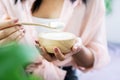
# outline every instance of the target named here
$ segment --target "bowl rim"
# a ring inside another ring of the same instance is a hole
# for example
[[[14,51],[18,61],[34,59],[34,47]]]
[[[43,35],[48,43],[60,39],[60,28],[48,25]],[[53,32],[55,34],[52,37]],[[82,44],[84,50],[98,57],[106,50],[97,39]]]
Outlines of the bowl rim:
[[[39,39],[42,39],[40,38],[44,39],[49,40],[61,41],[65,40],[63,41],[67,40],[65,41],[69,40],[73,40],[77,37],[75,35],[69,32],[50,32],[46,33],[40,33],[39,35]],[[58,38],[54,39],[56,38],[50,38],[49,36],[49,38],[42,35],[52,34],[56,33],[54,34],[59,33],[70,35],[70,37],[66,38],[56,39]]]

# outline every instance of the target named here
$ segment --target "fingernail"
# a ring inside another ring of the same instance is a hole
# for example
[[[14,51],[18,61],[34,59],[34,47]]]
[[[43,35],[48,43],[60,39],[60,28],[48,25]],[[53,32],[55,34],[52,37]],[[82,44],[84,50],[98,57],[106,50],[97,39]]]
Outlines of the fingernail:
[[[24,33],[27,31],[23,30],[23,34]]]
[[[17,23],[18,21],[18,19],[13,20],[14,23]]]
[[[55,52],[58,52],[58,49],[56,48],[54,48]]]
[[[36,39],[35,42],[36,44],[40,44],[39,43]]]
[[[24,36],[25,34],[23,30],[20,30],[21,36]]]

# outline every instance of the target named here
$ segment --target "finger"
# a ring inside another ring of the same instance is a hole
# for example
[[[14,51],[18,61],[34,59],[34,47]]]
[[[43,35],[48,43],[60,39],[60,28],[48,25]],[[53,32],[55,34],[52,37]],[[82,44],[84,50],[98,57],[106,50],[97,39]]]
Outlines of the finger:
[[[16,39],[19,38],[17,37],[25,34],[23,32],[25,31],[17,31],[11,34],[11,35],[4,39],[0,40],[0,45],[8,44],[8,43],[16,41]]]
[[[25,33],[24,32],[25,30],[23,28],[22,30],[16,31],[16,32],[11,34],[8,38],[9,39],[12,41],[18,41],[22,38],[24,37]]]
[[[36,67],[37,66],[33,63],[29,65],[25,68],[27,69]]]
[[[27,73],[33,73],[36,68],[37,68],[39,67],[34,64],[29,64],[31,65],[28,65],[25,69]]]
[[[24,33],[22,34],[15,39],[16,42],[17,40],[17,42],[21,40],[24,36]]]
[[[61,52],[59,48],[54,48],[54,53],[57,59],[61,61],[63,61],[65,58],[64,54]]]
[[[30,64],[26,67],[26,69],[33,68],[35,68],[42,64],[42,61],[40,60],[38,61],[36,61]]]
[[[81,49],[82,45],[82,40],[79,38],[77,38],[76,42],[72,49],[72,51],[79,51]]]
[[[35,43],[40,47],[41,46],[38,40],[35,40]]]
[[[44,65],[35,65],[37,64],[33,65],[35,64],[31,64],[26,67],[26,71],[27,73],[31,73],[31,75],[34,71],[34,74],[37,70],[38,72],[38,69],[43,69],[44,67]]]
[[[33,74],[34,70],[35,69],[30,69],[32,68],[28,69],[25,69],[26,73],[29,74]]]
[[[7,20],[11,19],[9,15],[7,15],[3,18]]]
[[[9,15],[8,14],[4,14],[1,19],[2,20],[6,20],[11,19]]]
[[[36,66],[36,63],[33,63],[29,65],[25,68],[27,69],[34,68],[38,68],[39,67],[38,63]],[[40,64],[41,66],[41,63]]]
[[[75,44],[72,49],[73,52],[79,52],[81,49],[81,45],[77,44]]]
[[[43,57],[41,55],[37,57],[33,62],[35,65],[41,65],[42,63]]]
[[[7,37],[13,33],[19,30],[21,30],[23,29],[19,26],[14,26],[16,27],[9,28],[3,29],[5,30],[0,30],[0,40]]]
[[[41,47],[42,53],[42,55],[47,61],[52,62],[53,61],[52,57],[48,54],[45,48]]]
[[[13,20],[9,19],[11,20],[0,21],[0,30],[8,27],[12,27],[12,26],[16,25],[16,24],[18,21],[18,19],[11,19]]]

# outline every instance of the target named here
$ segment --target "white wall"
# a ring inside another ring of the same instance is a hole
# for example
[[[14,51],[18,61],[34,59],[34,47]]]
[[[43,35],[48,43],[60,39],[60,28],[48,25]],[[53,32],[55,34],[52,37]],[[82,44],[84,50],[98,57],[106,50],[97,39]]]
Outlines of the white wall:
[[[117,43],[118,41],[120,44],[120,0],[113,0],[113,1],[112,5],[113,3],[112,8],[112,13],[111,14],[107,16],[106,22],[107,28],[107,35],[108,41],[115,42]]]

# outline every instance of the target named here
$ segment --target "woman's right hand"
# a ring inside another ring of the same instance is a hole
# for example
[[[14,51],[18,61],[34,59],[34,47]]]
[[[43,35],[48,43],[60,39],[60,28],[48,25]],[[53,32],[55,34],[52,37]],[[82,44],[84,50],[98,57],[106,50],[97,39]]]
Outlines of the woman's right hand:
[[[20,25],[16,25],[16,24],[18,21],[18,19],[7,19],[3,21],[0,21],[0,46],[7,44],[14,41],[18,41],[22,38],[23,38],[25,31]]]

